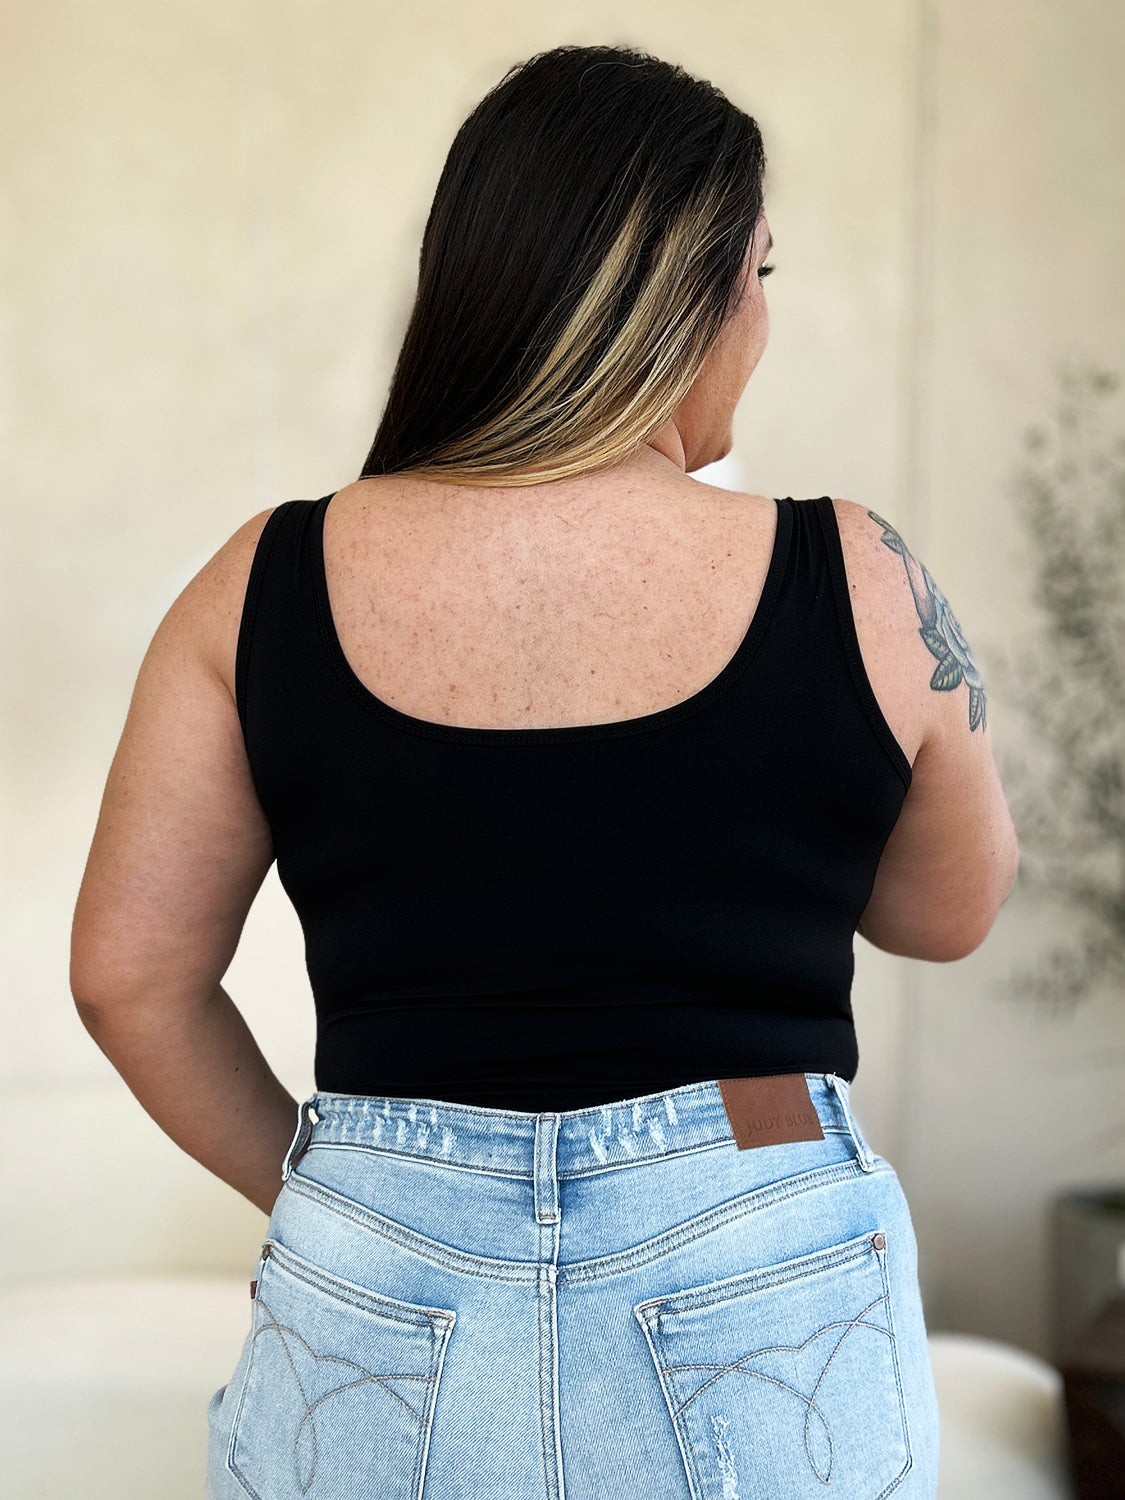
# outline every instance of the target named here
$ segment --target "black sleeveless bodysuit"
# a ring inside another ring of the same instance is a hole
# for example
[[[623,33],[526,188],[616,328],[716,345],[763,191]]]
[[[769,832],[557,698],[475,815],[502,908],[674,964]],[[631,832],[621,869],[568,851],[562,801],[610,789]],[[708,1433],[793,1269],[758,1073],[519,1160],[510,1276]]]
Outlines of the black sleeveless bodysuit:
[[[369,692],[347,664],[329,610],[321,537],[329,496],[280,504],[263,529],[250,574],[238,641],[235,690],[253,781],[272,831],[279,877],[302,922],[317,1023],[314,1075],[318,1090],[430,1099],[533,1112],[583,1108],[708,1079],[814,1070],[854,1079],[859,1059],[850,1001],[854,934],[911,780],[911,766],[878,707],[859,650],[832,499],[779,500],[775,543],[762,596],[736,653],[703,690],[670,708],[621,722],[559,729],[477,729],[435,724],[398,711]]]

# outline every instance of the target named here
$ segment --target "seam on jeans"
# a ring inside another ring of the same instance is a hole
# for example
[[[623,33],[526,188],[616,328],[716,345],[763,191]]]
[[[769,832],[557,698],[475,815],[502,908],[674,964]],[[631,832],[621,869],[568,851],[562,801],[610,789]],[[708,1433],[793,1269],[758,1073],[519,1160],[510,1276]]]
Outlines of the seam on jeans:
[[[721,1204],[630,1249],[556,1268],[558,1284],[587,1282],[619,1274],[643,1266],[716,1230],[762,1209],[807,1192],[888,1170],[886,1166],[865,1174],[854,1158],[844,1162],[832,1163],[768,1184]],[[535,1284],[540,1274],[539,1262],[521,1262],[481,1257],[445,1246],[374,1211],[294,1170],[285,1188],[318,1203],[326,1209],[434,1264],[478,1277],[520,1284]]]
[[[900,1407],[900,1416],[907,1455],[907,1461],[902,1471],[880,1495],[877,1500],[882,1500],[902,1483],[914,1464],[914,1453],[906,1405],[905,1390],[899,1358],[897,1330],[895,1324],[895,1306],[890,1281],[888,1260],[893,1242],[888,1238],[887,1247],[879,1253],[881,1274],[886,1300],[888,1322],[892,1333],[891,1347]]]
[[[558,1360],[557,1311],[557,1283],[551,1279],[540,1277],[540,1289],[536,1299],[537,1307],[536,1322],[539,1432],[545,1500],[560,1500],[561,1481],[561,1436],[557,1420],[558,1398],[557,1364]]]
[[[516,1177],[524,1174],[501,1172],[487,1166],[454,1162],[416,1152],[397,1152],[378,1141],[348,1141],[345,1134],[357,1119],[367,1121],[372,1103],[381,1101],[384,1107],[375,1114],[386,1119],[413,1119],[411,1112],[401,1110],[402,1099],[380,1096],[358,1096],[317,1089],[307,1102],[315,1105],[318,1119],[310,1144],[377,1150],[410,1160],[433,1160],[439,1164]],[[586,1116],[595,1127],[604,1111],[629,1103],[632,1107],[655,1106],[672,1096],[690,1099],[716,1090],[716,1080],[703,1080],[696,1083],[652,1092],[604,1105],[588,1106],[575,1111],[553,1112],[560,1115],[560,1138],[577,1125],[583,1138]],[[437,1108],[492,1123],[506,1112],[492,1108],[419,1097],[409,1101],[410,1109],[428,1105],[432,1114]],[[667,1159],[675,1155],[729,1145],[734,1137],[719,1123],[722,1135],[672,1151],[648,1151],[612,1165],[627,1165]],[[829,1113],[843,1118],[843,1125],[821,1123],[824,1132],[848,1133],[847,1112],[841,1109],[841,1096],[829,1087],[824,1096]],[[802,1076],[823,1079],[829,1075],[806,1071]],[[590,1167],[591,1173],[606,1169],[601,1163]],[[339,1141],[331,1138],[337,1130],[341,1133]],[[575,1178],[582,1173],[566,1174]],[[715,1121],[723,1121],[721,1112]]]
[[[791,1198],[799,1197],[809,1192],[832,1187],[864,1174],[853,1159],[842,1163],[833,1163],[752,1191],[714,1208],[630,1250],[560,1268],[559,1279],[571,1282],[586,1282],[629,1271],[649,1263],[704,1237],[715,1230]]]
[[[510,1112],[488,1107],[436,1099],[419,1096],[410,1102],[465,1114],[478,1115],[483,1119],[495,1121],[498,1115],[506,1115]],[[659,1101],[667,1094],[694,1095],[715,1088],[714,1081],[704,1080],[693,1084],[680,1085],[673,1089],[661,1090],[615,1102],[618,1106],[623,1103]],[[333,1114],[344,1115],[358,1112],[351,1100],[357,1096],[338,1092],[318,1090],[313,1097],[329,1101],[342,1101],[324,1112],[329,1115]],[[588,1114],[592,1116],[598,1114],[605,1108],[612,1108],[613,1104],[586,1106],[576,1111],[561,1112],[570,1116],[569,1123]],[[381,1100],[389,1096],[371,1095],[370,1099]]]
[[[422,1329],[442,1328],[457,1321],[454,1310],[412,1304],[374,1292],[347,1282],[305,1261],[287,1246],[275,1240],[270,1240],[271,1253],[267,1260],[286,1274],[309,1285],[327,1297],[352,1306],[371,1315]]]
[[[541,1270],[537,1262],[515,1262],[476,1256],[456,1250],[404,1226],[295,1171],[288,1180],[287,1189],[317,1203],[326,1210],[436,1265],[486,1279],[521,1284],[535,1284]]]
[[[818,1277],[826,1271],[866,1259],[876,1252],[871,1242],[873,1231],[865,1230],[862,1234],[847,1241],[788,1260],[741,1272],[718,1281],[661,1294],[644,1300],[633,1308],[636,1316],[651,1319],[664,1314],[675,1317],[683,1313],[723,1306],[730,1302],[799,1280]]]
[[[414,1152],[398,1151],[392,1147],[348,1141],[337,1141],[315,1136],[309,1144],[321,1150],[364,1153],[388,1157],[409,1163],[477,1174],[502,1180],[532,1181],[532,1174],[498,1168],[484,1164],[470,1164]],[[717,1140],[658,1153],[647,1154],[610,1163],[592,1165],[588,1168],[558,1172],[558,1181],[575,1181],[598,1176],[614,1171],[692,1156],[703,1152],[729,1148],[735,1143],[732,1135]],[[825,1134],[851,1136],[850,1130],[845,1126],[821,1125]]]
[[[505,1170],[484,1164],[463,1163],[435,1156],[431,1157],[415,1152],[405,1152],[386,1147],[352,1142],[337,1142],[321,1138],[310,1142],[319,1149],[363,1152],[423,1166],[431,1166],[477,1174],[502,1180],[532,1182],[532,1173]],[[558,1181],[574,1180],[624,1168],[648,1165],[729,1147],[734,1144],[733,1136],[661,1153],[625,1159],[619,1162],[595,1165],[587,1169],[558,1173]],[[832,1127],[838,1133],[848,1134],[842,1129]]]

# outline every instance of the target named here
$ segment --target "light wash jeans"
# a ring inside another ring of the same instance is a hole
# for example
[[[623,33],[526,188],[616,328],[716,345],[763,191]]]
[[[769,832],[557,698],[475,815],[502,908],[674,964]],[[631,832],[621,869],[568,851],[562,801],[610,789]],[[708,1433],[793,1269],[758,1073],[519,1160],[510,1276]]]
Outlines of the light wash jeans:
[[[822,1500],[933,1500],[937,1482],[939,1426],[910,1211],[893,1166],[872,1151],[850,1108],[848,1081],[829,1073],[804,1074],[825,1139],[738,1148],[715,1080],[576,1111],[523,1113],[419,1099],[316,1093],[304,1102],[253,1280],[250,1327],[235,1371],[209,1404],[208,1500]]]

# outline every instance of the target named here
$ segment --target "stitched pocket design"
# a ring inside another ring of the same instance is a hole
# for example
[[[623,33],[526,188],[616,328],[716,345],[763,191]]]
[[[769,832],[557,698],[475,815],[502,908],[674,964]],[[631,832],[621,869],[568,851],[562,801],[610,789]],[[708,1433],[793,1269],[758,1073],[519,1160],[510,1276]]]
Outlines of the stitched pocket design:
[[[633,1309],[649,1344],[687,1472],[693,1500],[745,1500],[767,1492],[773,1500],[804,1500],[829,1494],[836,1500],[881,1500],[901,1484],[912,1461],[886,1269],[887,1235],[881,1230],[787,1262],[640,1303]]]
[[[339,1280],[270,1241],[265,1249],[254,1297],[250,1357],[231,1434],[226,1465],[255,1500],[318,1500],[361,1500],[376,1494],[383,1500],[418,1500],[422,1490],[435,1401],[447,1344],[455,1321],[454,1312],[401,1302]]]

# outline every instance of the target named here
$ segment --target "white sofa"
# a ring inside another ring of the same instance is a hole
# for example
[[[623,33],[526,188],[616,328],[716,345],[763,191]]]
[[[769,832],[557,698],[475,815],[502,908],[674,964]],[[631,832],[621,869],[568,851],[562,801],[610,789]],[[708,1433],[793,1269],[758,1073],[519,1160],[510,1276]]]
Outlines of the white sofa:
[[[941,1454],[938,1500],[1069,1500],[1073,1493],[1067,1472],[1067,1438],[1062,1379],[1055,1367],[1023,1350],[997,1340],[952,1333],[931,1333],[929,1343],[941,1420]]]
[[[0,1294],[0,1462],[5,1500],[201,1500],[204,1488],[207,1401],[233,1372],[249,1323],[249,1277],[133,1276],[28,1284]],[[1072,1494],[1065,1477],[1065,1430],[1060,1377],[1052,1367],[1023,1351],[986,1338],[934,1333],[931,1348],[942,1418],[942,1468],[938,1500],[1062,1500]]]

